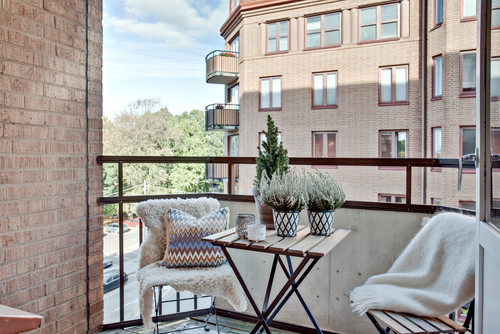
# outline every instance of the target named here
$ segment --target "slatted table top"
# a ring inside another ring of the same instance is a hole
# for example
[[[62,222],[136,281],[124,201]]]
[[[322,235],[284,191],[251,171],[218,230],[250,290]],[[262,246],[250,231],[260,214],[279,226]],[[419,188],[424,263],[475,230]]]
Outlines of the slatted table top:
[[[444,316],[435,318],[414,316],[414,315],[389,311],[373,310],[369,310],[368,313],[375,317],[378,322],[384,324],[392,329],[395,333],[402,334],[410,334],[443,333],[450,333],[465,332],[466,329],[452,320]]]
[[[331,235],[327,236],[319,236],[311,235],[309,227],[299,225],[296,237],[284,237],[276,236],[274,230],[266,230],[267,235],[266,239],[258,242],[248,240],[237,235],[235,228],[234,228],[205,237],[201,240],[210,242],[215,245],[231,248],[243,249],[263,252],[301,257],[320,258],[327,254],[347,236],[351,231],[347,229],[335,229]]]

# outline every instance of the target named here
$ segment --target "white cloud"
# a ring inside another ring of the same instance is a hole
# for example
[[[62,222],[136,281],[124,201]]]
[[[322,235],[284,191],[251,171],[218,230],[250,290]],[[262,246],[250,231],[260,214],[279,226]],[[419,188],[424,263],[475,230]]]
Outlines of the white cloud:
[[[218,36],[220,27],[228,15],[227,6],[227,0],[194,1],[184,0],[124,0],[124,7],[128,17],[120,17],[109,15],[104,16],[105,24],[118,32],[131,33],[139,37],[154,40],[161,40],[176,47],[187,47],[202,44],[204,39]]]

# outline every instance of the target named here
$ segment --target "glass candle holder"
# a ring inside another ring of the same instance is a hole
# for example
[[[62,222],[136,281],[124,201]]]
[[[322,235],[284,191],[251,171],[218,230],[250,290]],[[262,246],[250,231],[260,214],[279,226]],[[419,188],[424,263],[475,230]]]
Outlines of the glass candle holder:
[[[255,224],[255,215],[253,214],[239,213],[241,214],[237,214],[236,221],[236,233],[241,237],[247,237],[248,232],[247,227],[250,225]]]
[[[247,227],[248,231],[248,240],[257,241],[265,240],[266,238],[266,226],[263,224],[252,224],[254,225],[250,225]]]

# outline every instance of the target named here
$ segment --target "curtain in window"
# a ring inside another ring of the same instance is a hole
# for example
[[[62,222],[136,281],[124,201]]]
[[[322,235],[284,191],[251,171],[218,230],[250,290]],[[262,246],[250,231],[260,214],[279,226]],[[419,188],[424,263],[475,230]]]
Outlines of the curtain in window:
[[[433,96],[435,97],[442,96],[442,56],[438,56],[434,58],[434,87]]]
[[[392,69],[382,69],[381,72],[381,102],[392,102]]]

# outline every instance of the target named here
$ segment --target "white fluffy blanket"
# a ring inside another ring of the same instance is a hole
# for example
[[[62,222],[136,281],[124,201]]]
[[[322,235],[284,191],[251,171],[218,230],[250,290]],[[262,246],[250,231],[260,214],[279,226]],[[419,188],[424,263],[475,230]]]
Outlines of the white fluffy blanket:
[[[148,228],[148,232],[139,250],[139,269],[137,273],[140,289],[140,307],[144,323],[148,328],[152,327],[151,317],[153,306],[153,286],[169,285],[178,291],[189,291],[198,295],[210,295],[225,298],[238,311],[244,311],[247,307],[247,302],[242,288],[229,265],[212,268],[187,269],[169,269],[161,265],[167,245],[166,236],[166,229],[164,225],[164,215],[171,208],[177,209],[199,218],[219,209],[221,204],[215,199],[203,197],[205,198],[181,199],[172,199],[150,200],[139,203],[136,210],[138,215]]]
[[[475,242],[475,218],[453,213],[443,213],[433,217],[411,241],[394,263],[387,273],[370,277],[363,286],[356,287],[350,294],[353,310],[363,315],[370,309],[380,309],[411,313],[418,315],[435,317],[447,314],[458,308],[469,301],[474,297]]]
[[[140,283],[141,309],[144,325],[150,329],[153,325],[151,318],[153,307],[153,292],[152,288],[156,286],[169,285],[177,291],[189,291],[194,294],[199,295],[210,295],[224,298],[239,312],[245,311],[247,307],[247,301],[244,295],[243,289],[237,280],[230,266],[226,264],[218,267],[191,269],[192,268],[180,269],[169,269],[161,265],[161,261],[149,265],[141,269],[138,273],[138,279]]]

